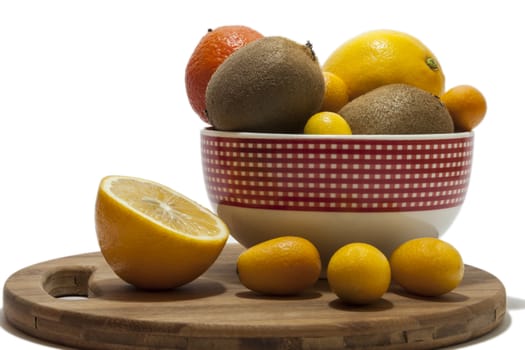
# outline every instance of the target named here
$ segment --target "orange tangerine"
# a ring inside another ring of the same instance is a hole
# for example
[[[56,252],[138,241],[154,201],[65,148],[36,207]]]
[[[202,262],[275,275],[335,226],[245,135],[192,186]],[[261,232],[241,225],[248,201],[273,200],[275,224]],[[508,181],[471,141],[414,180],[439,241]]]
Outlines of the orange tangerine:
[[[206,107],[205,100],[206,89],[209,81],[219,65],[235,51],[239,48],[264,36],[253,29],[246,26],[238,25],[228,25],[219,27],[215,29],[209,29],[195,48],[187,64],[185,74],[185,82],[187,95],[190,103],[193,109],[203,121],[208,122],[208,118],[205,111]]]
[[[308,240],[297,236],[283,236],[262,242],[249,248],[240,255],[237,262],[237,269],[239,278],[242,284],[249,289],[262,294],[271,295],[293,295],[298,294],[314,284],[319,278],[321,270],[321,262],[319,253],[316,247]]]
[[[410,240],[402,244],[394,250],[390,258],[390,262],[392,271],[392,278],[407,291],[418,295],[427,296],[438,296],[449,292],[456,288],[463,279],[464,271],[464,265],[460,253],[450,244],[437,238],[429,237],[424,237]]]
[[[370,244],[356,242],[358,243],[350,243],[338,249],[332,256],[329,261],[327,269],[327,277],[330,287],[333,291],[342,301],[352,304],[368,304],[378,300],[384,295],[390,286],[391,278],[391,273],[388,260],[380,250]]]
[[[338,112],[348,101],[348,88],[345,82],[339,77],[333,73],[324,71],[323,75],[325,83],[325,92],[322,104],[320,110],[323,111]]]
[[[456,131],[470,131],[480,124],[484,118],[487,110],[487,103],[485,98],[481,92],[473,86],[467,85],[458,85],[448,90],[441,96],[441,100],[447,108],[453,120]]]
[[[340,114],[333,112],[323,111],[325,112],[319,112],[315,114],[308,119],[304,129],[304,134],[313,134],[348,135],[352,134],[351,128],[345,119]]]

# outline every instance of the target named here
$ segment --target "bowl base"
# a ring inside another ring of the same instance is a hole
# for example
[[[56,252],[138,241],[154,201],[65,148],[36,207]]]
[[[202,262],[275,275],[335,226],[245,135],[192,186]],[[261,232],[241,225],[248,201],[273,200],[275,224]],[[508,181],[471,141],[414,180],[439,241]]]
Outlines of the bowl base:
[[[424,237],[437,237],[444,234],[459,212],[460,206],[444,209],[407,212],[370,213],[356,212],[328,212],[256,209],[219,204],[216,208],[217,215],[228,225],[231,235],[242,245],[247,248],[264,241],[281,236],[288,235],[301,236],[311,241],[319,250],[324,268],[328,263],[329,259],[337,249],[348,243],[357,242],[368,243],[378,248],[388,257],[402,243],[413,238]]]

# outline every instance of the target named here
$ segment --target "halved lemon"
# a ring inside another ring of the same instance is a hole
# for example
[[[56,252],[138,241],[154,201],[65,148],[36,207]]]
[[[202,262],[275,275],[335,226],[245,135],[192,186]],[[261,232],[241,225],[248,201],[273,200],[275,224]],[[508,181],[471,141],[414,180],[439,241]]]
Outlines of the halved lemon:
[[[175,191],[163,185],[148,180],[124,176],[107,176],[101,180],[96,200],[95,221],[98,240],[104,258],[115,273],[123,280],[141,289],[170,289],[186,284],[200,276],[210,267],[220,254],[229,236],[229,229],[220,218],[206,208]]]

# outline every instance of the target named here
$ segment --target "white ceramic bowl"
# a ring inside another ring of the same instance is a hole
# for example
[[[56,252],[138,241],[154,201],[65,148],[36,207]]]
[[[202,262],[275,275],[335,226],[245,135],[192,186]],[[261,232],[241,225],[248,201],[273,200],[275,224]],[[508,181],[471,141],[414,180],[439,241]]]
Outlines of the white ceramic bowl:
[[[204,129],[201,133],[201,152],[206,189],[213,208],[229,227],[232,235],[238,242],[247,247],[268,239],[284,235],[297,235],[307,238],[317,246],[325,266],[336,249],[347,243],[359,241],[371,243],[389,256],[393,249],[406,240],[424,236],[440,236],[449,228],[459,211],[467,193],[473,152],[473,133],[430,134],[420,135],[359,135],[335,136],[226,132]]]

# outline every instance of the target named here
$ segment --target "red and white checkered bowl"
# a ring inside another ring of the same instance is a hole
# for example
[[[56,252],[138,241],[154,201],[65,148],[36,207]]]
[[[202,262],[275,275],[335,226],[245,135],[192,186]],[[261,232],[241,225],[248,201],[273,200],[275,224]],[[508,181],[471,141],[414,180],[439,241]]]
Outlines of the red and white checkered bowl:
[[[204,128],[201,133],[201,148],[204,177],[208,195],[214,209],[230,228],[232,236],[240,243],[247,247],[271,238],[284,235],[300,235],[310,240],[318,247],[325,265],[335,249],[347,243],[356,241],[372,243],[388,255],[396,246],[409,239],[422,236],[438,236],[444,233],[456,217],[467,193],[473,152],[473,133],[432,134],[428,135],[363,135],[335,136],[223,132]]]

